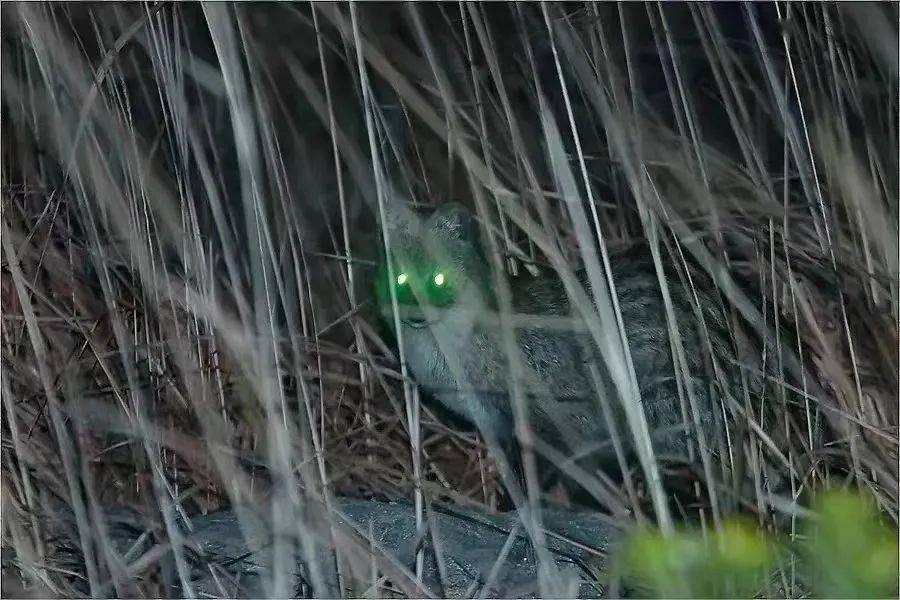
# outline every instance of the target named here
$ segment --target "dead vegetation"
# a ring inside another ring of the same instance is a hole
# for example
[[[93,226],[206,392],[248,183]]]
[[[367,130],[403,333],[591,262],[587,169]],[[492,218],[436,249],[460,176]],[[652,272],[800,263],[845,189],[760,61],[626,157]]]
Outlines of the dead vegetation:
[[[175,589],[159,575],[163,553],[127,558],[116,551],[98,515],[103,506],[130,506],[155,524],[154,537],[185,576],[179,519],[224,508],[267,513],[275,528],[304,535],[300,507],[339,495],[413,500],[423,524],[430,508],[445,505],[495,510],[504,496],[491,462],[475,435],[428,407],[403,372],[398,350],[371,308],[371,282],[385,242],[380,226],[386,207],[403,199],[430,205],[461,200],[478,212],[507,268],[601,268],[605,254],[640,239],[656,245],[663,260],[699,263],[739,329],[772,341],[746,364],[767,364],[776,375],[763,399],[736,398],[725,410],[736,423],[722,480],[733,482],[738,463],[755,476],[755,489],[737,498],[695,490],[695,503],[673,517],[714,519],[723,511],[750,511],[765,526],[792,531],[807,493],[829,486],[864,486],[896,521],[898,496],[898,138],[896,5],[753,4],[740,6],[630,4],[246,5],[158,4],[3,4],[2,283],[2,446],[4,586],[14,577],[58,595],[95,594],[112,580],[117,595],[166,595]],[[634,463],[635,489],[598,474],[608,501],[665,525],[671,506],[650,455]],[[62,561],[53,512],[75,514],[75,559]],[[768,495],[759,474],[764,457],[791,474],[781,495]],[[277,551],[313,552],[294,539]],[[288,585],[277,577],[271,593],[284,596]]]

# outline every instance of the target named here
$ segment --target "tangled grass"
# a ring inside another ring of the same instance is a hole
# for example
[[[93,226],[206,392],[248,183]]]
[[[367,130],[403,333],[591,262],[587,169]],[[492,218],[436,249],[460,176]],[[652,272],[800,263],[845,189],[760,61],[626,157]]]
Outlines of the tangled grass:
[[[431,409],[406,375],[404,359],[371,308],[370,284],[387,240],[380,225],[392,206],[462,201],[477,211],[495,258],[511,274],[523,269],[601,268],[616,248],[646,240],[662,260],[700,264],[731,317],[735,333],[769,340],[745,361],[775,373],[759,405],[740,397],[723,409],[731,424],[723,481],[736,483],[743,468],[755,485],[695,488],[695,504],[674,508],[651,452],[639,453],[633,485],[597,475],[606,495],[597,510],[618,506],[669,529],[674,519],[698,518],[714,526],[725,513],[749,512],[765,527],[794,533],[808,493],[834,485],[866,488],[895,523],[898,509],[898,69],[896,5],[854,4],[340,4],[9,4],[2,5],[2,448],[4,580],[63,596],[106,593],[159,596],[175,593],[158,566],[168,551],[184,590],[190,590],[180,519],[229,507],[240,517],[264,512],[276,530],[298,535],[275,543],[276,564],[283,567],[296,549],[311,556],[317,544],[336,549],[338,574],[360,556],[344,551],[345,536],[313,541],[303,533],[337,495],[413,500],[423,529],[430,509],[445,505],[495,510],[505,502],[495,468],[476,435]],[[158,524],[156,552],[128,558],[115,548],[100,508],[127,505]],[[75,559],[62,560],[53,514],[75,514]],[[768,460],[788,475],[781,493],[766,491],[761,471]],[[284,597],[292,592],[284,568],[275,570],[270,593]],[[613,303],[581,306],[582,314],[616,315]],[[639,406],[629,414],[630,435],[641,437]],[[375,574],[373,594],[389,593]]]

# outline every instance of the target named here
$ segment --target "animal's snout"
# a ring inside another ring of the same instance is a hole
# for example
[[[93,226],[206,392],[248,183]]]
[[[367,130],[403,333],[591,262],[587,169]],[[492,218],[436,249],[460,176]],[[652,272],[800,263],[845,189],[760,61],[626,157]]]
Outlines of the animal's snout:
[[[423,328],[431,322],[423,309],[419,304],[398,304],[397,309],[399,318],[402,324],[416,329]],[[393,319],[393,309],[389,304],[382,308],[383,316],[387,319]]]
[[[423,318],[408,318],[402,320],[404,324],[417,329],[424,327],[428,324],[427,320]]]

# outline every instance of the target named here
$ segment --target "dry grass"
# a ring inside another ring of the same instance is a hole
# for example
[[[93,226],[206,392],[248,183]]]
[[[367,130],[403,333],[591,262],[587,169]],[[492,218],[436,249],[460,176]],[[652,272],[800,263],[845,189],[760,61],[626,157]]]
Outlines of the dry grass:
[[[341,495],[410,499],[421,516],[441,503],[494,510],[502,493],[495,470],[478,439],[423,404],[370,302],[373,267],[389,239],[379,225],[403,197],[433,205],[460,199],[479,212],[499,268],[553,268],[561,275],[613,369],[623,399],[635,393],[630,359],[614,296],[594,297],[572,285],[575,267],[601,283],[615,249],[643,239],[651,243],[657,263],[696,264],[729,310],[735,334],[771,340],[745,361],[749,378],[760,365],[775,378],[763,399],[728,398],[730,469],[744,461],[756,489],[734,496],[726,485],[698,495],[704,517],[751,510],[767,526],[795,529],[794,502],[827,485],[867,487],[896,521],[898,498],[898,130],[896,5],[613,5],[243,5],[3,3],[2,275],[3,545],[14,549],[22,579],[58,594],[97,593],[111,581],[117,595],[168,593],[158,577],[132,575],[130,560],[154,565],[157,555],[124,560],[97,517],[100,506],[129,505],[159,524],[158,540],[170,543],[178,575],[188,578],[178,518],[226,507],[267,513],[275,528],[303,535],[302,507]],[[628,402],[628,434],[638,441],[637,489],[601,478],[605,507],[627,506],[668,528],[673,518],[638,403]],[[75,513],[80,557],[67,566],[59,561],[47,508]],[[763,460],[790,474],[787,495],[768,496],[760,483]],[[290,584],[284,570],[272,582],[272,594],[287,596]],[[706,480],[730,479],[715,469],[701,444]],[[280,541],[275,554],[290,562],[294,541]],[[660,278],[661,288],[694,284]]]

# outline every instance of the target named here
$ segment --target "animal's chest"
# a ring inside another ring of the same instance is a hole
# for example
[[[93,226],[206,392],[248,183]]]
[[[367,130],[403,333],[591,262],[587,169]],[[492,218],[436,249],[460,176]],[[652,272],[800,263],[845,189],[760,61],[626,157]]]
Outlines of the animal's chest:
[[[511,346],[499,329],[490,327],[465,330],[448,324],[437,327],[417,329],[409,328],[404,337],[407,362],[420,385],[434,393],[462,392],[507,397],[514,382],[518,383],[521,392],[537,398],[565,397],[585,396],[589,389],[586,376],[587,347],[572,333],[547,332],[537,329],[516,329]]]
[[[476,330],[466,333],[459,330],[435,328],[429,331],[424,328],[412,331],[405,341],[407,361],[418,383],[446,408],[482,430],[489,429],[500,441],[514,437],[513,383],[518,383],[517,394],[526,401],[529,424],[533,433],[557,449],[568,448],[572,451],[580,450],[585,440],[605,437],[597,434],[602,426],[587,376],[589,355],[586,345],[572,333],[525,329],[515,331],[512,352],[507,352],[507,342],[498,330]]]

